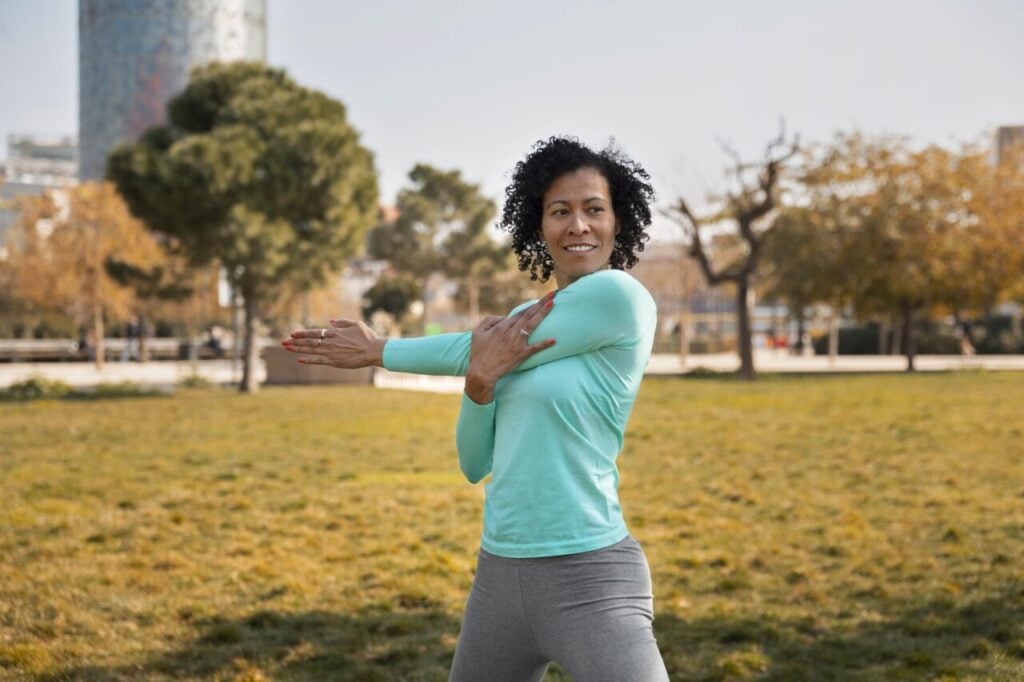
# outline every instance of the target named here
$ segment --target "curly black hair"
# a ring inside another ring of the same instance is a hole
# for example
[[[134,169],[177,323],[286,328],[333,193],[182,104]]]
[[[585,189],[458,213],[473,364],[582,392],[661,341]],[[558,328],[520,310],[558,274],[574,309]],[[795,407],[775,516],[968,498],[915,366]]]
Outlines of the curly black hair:
[[[651,225],[650,204],[655,201],[655,194],[646,170],[618,149],[614,142],[599,152],[594,151],[574,137],[557,136],[536,142],[528,156],[515,166],[511,182],[505,190],[505,202],[498,228],[512,233],[512,247],[518,256],[520,271],[531,271],[531,280],[547,281],[553,270],[553,261],[541,236],[542,204],[544,195],[557,177],[585,168],[593,168],[602,174],[608,183],[618,230],[609,263],[613,269],[627,269],[635,265],[649,237],[645,229]]]

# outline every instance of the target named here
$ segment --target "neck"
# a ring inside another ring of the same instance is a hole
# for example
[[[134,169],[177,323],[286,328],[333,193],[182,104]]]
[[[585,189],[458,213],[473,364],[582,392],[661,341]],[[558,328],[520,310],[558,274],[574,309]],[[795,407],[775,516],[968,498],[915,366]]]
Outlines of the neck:
[[[554,273],[556,283],[558,289],[563,289],[579,279],[595,272],[608,269],[610,267],[607,263],[606,265],[596,270],[578,275],[572,275],[556,270]]]

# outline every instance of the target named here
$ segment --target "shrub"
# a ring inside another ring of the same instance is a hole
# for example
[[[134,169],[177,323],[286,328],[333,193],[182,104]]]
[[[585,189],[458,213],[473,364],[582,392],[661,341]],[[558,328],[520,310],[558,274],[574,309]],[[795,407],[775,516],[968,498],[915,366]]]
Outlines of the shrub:
[[[198,374],[194,373],[179,380],[178,385],[181,388],[208,388],[213,385],[210,380]]]
[[[914,337],[916,354],[928,355],[932,354],[947,355],[960,355],[960,342],[951,327],[929,320],[919,320],[915,325]],[[862,326],[839,328],[839,355],[873,355],[879,353],[881,327],[873,322]],[[813,347],[816,355],[828,355],[828,334],[813,338]],[[885,349],[889,345],[886,338]],[[889,330],[890,335],[896,332]]]
[[[67,396],[72,388],[64,382],[43,377],[33,377],[24,381],[13,384],[3,393],[4,397],[10,400],[17,400],[22,401],[53,398],[61,398]]]
[[[149,396],[159,394],[155,389],[144,387],[130,381],[124,381],[113,383],[101,383],[96,385],[92,396],[105,398],[114,397],[124,397]]]

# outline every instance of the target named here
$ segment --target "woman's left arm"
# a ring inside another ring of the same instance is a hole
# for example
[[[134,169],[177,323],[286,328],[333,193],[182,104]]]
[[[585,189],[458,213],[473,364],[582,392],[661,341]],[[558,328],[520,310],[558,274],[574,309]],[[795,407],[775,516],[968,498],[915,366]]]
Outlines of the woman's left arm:
[[[554,345],[551,340],[530,344],[527,339],[529,333],[539,325],[552,308],[553,292],[526,310],[508,317],[489,317],[479,324],[472,334],[469,366],[466,372],[466,379],[456,434],[456,442],[460,467],[469,482],[477,483],[492,470],[496,423],[496,408],[494,393],[498,381],[517,367],[526,359]]]
[[[656,321],[656,307],[649,293],[631,275],[615,270],[605,270],[584,277],[556,294],[550,314],[545,311],[539,325],[531,326],[528,342],[553,339],[558,342],[531,355],[510,371],[520,371],[570,356],[589,352],[608,346],[631,344],[652,331]],[[324,339],[319,339],[320,330],[304,330],[293,332],[291,339],[285,341],[285,348],[306,355],[300,362],[343,367],[381,366],[393,371],[432,375],[465,376],[470,366],[472,332],[451,333],[415,338],[379,339],[364,323],[347,320],[334,320]],[[507,317],[522,320],[530,317],[544,303],[544,299],[530,306],[520,306]]]
[[[467,393],[463,393],[460,411],[456,431],[456,444],[460,468],[467,480],[474,485],[491,472],[493,460],[493,451],[495,443],[495,427],[496,403],[492,400],[485,404],[479,404],[472,400]]]

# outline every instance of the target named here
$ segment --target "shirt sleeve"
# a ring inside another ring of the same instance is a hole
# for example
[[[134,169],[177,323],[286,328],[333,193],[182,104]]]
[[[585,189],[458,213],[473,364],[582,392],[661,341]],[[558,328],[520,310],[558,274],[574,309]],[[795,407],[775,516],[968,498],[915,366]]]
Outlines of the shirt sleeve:
[[[468,481],[474,485],[490,473],[492,468],[495,437],[495,418],[496,404],[494,400],[484,405],[476,403],[463,392],[461,407],[456,432],[456,443],[460,468]]]
[[[566,357],[585,353],[609,346],[629,346],[644,336],[655,325],[656,311],[653,299],[643,286],[628,274],[617,270],[603,270],[581,278],[556,294],[553,309],[530,336],[529,342],[534,343],[551,338],[556,339],[556,344],[527,358],[515,371],[521,371]],[[389,339],[384,346],[383,365],[387,370],[434,375],[464,376],[468,368],[470,355],[471,331],[405,339]],[[510,315],[530,305],[532,301],[516,307]]]
[[[470,353],[471,332],[441,334],[424,337],[388,339],[384,346],[382,358],[384,367],[392,371],[431,375],[464,376],[468,368]]]

